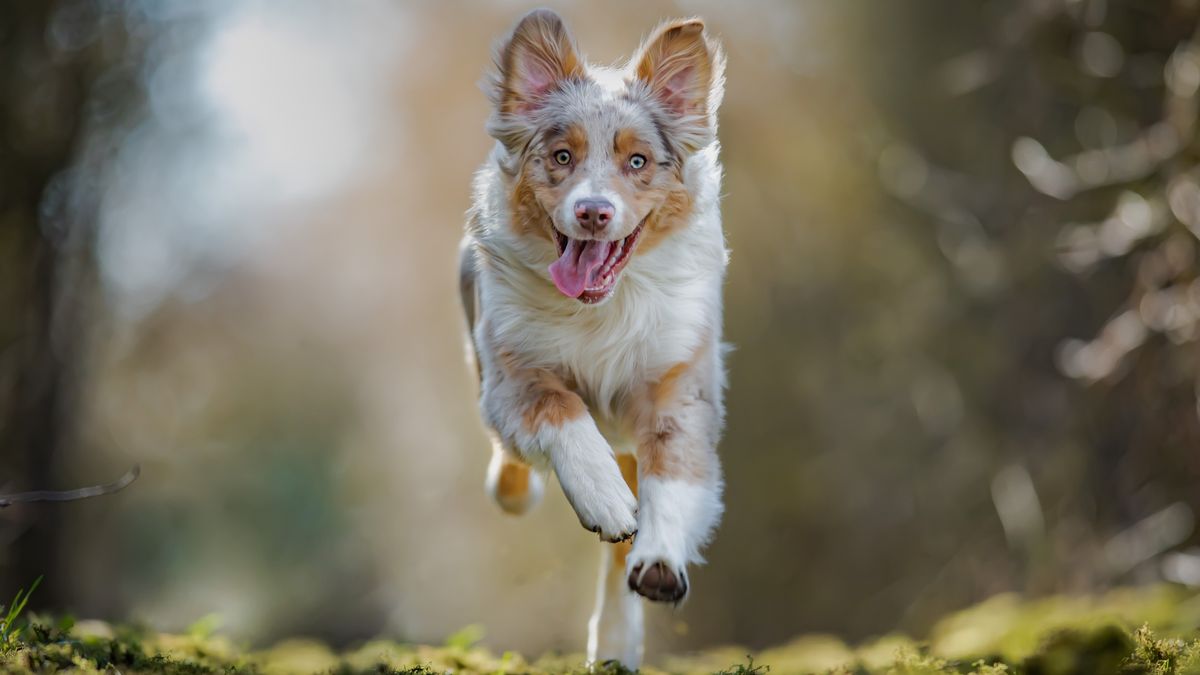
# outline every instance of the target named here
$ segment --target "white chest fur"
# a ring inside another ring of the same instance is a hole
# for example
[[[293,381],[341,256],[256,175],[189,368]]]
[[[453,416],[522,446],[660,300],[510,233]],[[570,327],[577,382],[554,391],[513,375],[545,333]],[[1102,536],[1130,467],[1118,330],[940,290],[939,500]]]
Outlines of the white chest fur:
[[[532,365],[556,370],[571,380],[592,409],[607,416],[615,400],[661,374],[675,364],[689,360],[702,344],[719,337],[720,268],[710,274],[689,278],[653,273],[654,260],[646,259],[638,266],[630,266],[611,300],[600,306],[585,306],[571,299],[554,297],[555,289],[545,283],[543,302],[530,303],[528,294],[505,288],[503,280],[484,286],[484,323],[498,344],[508,345]]]

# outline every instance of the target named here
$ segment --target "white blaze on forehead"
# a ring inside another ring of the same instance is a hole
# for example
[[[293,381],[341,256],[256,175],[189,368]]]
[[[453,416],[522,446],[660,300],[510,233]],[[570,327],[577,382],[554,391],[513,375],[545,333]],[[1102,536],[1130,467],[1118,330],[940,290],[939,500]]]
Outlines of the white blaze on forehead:
[[[606,67],[592,67],[589,71],[589,76],[603,89],[605,93],[612,97],[623,92],[626,88],[625,77],[626,74],[622,71]]]

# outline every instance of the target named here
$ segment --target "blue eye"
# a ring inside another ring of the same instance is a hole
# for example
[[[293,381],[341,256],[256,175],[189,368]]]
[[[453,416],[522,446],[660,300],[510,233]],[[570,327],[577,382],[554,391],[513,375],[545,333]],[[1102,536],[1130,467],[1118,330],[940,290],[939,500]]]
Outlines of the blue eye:
[[[629,166],[634,169],[640,169],[644,167],[647,161],[644,155],[639,154],[635,154],[630,157]]]
[[[555,161],[560,165],[566,165],[571,162],[572,156],[570,152],[564,149],[565,150],[559,150],[555,152],[554,157]]]

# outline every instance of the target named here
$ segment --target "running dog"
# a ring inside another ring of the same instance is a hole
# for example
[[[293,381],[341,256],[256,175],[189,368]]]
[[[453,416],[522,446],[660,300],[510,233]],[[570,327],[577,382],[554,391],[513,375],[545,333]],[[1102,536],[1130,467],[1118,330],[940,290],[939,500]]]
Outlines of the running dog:
[[[484,84],[494,106],[486,130],[497,142],[476,176],[459,266],[462,298],[470,330],[469,351],[480,379],[480,406],[494,446],[485,487],[503,510],[520,515],[537,502],[545,489],[541,471],[552,470],[583,526],[604,540],[598,604],[589,624],[588,657],[592,663],[614,660],[636,670],[642,657],[642,598],[677,604],[690,593],[688,566],[697,563],[722,514],[722,476],[716,448],[723,425],[722,283],[728,258],[719,209],[721,177],[716,113],[723,94],[724,55],[699,18],[660,24],[623,68],[588,65],[559,15],[544,9],[525,15],[496,52],[495,68]]]

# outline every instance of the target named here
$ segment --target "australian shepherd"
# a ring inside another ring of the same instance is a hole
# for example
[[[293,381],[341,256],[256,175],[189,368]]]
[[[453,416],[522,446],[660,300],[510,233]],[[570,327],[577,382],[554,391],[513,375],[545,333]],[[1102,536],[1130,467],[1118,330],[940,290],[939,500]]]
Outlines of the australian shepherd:
[[[723,425],[722,285],[727,256],[719,209],[721,175],[716,114],[723,92],[724,53],[699,19],[669,21],[656,28],[623,68],[588,65],[558,14],[540,9],[525,16],[496,52],[494,73],[484,83],[494,106],[486,129],[497,142],[476,177],[461,258],[461,291],[470,331],[470,350],[480,378],[480,407],[494,445],[485,487],[502,509],[515,515],[527,511],[543,494],[542,471],[552,470],[584,528],[604,542],[597,606],[589,624],[588,657],[592,663],[614,660],[636,670],[642,655],[642,600],[679,604],[690,592],[689,565],[697,563],[722,514],[722,478],[716,448]]]

